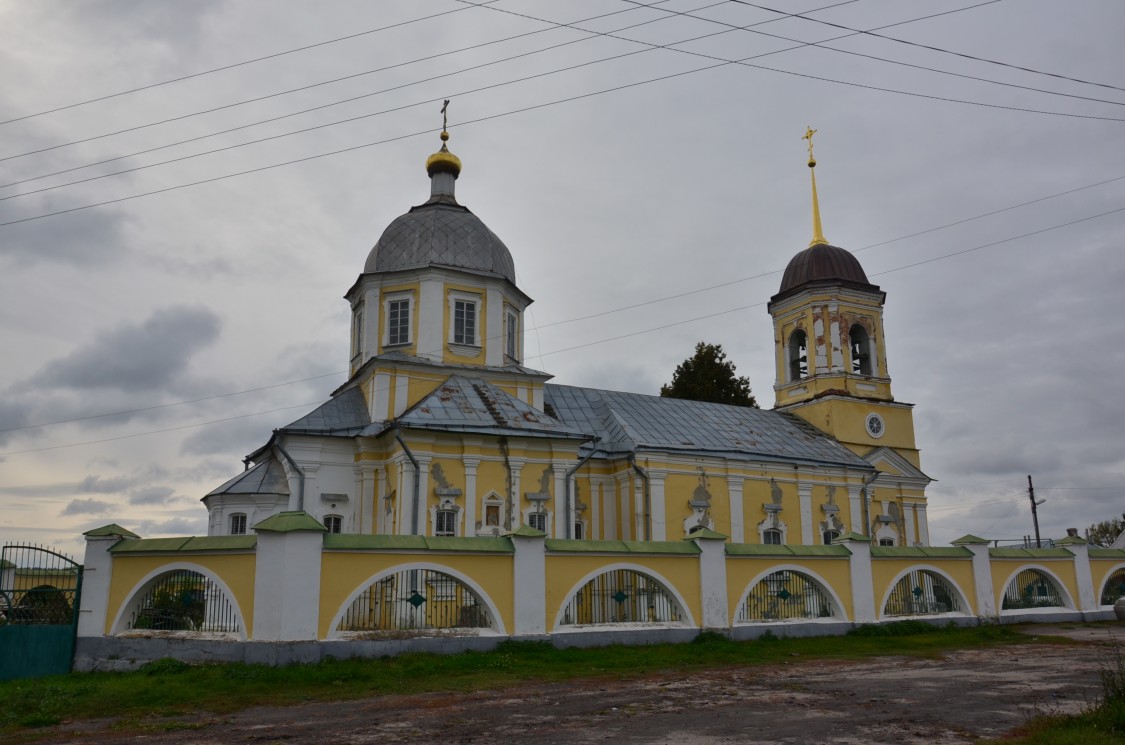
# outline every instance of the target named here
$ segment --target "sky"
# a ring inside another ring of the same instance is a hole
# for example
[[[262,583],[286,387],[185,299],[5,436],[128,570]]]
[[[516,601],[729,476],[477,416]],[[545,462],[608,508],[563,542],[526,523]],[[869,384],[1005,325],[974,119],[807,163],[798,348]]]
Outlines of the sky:
[[[242,470],[242,458],[346,380],[350,313],[343,297],[387,223],[429,196],[423,161],[439,144],[441,100],[449,98],[450,147],[464,162],[456,193],[512,250],[520,288],[535,299],[527,317],[526,362],[560,383],[655,394],[700,340],[721,345],[765,406],[773,404],[773,329],[765,306],[785,265],[812,238],[805,129],[813,126],[823,230],[831,243],[851,250],[884,291],[887,357],[895,399],[910,402],[927,475],[931,540],[939,546],[967,533],[1011,542],[1033,533],[1026,477],[1033,476],[1044,538],[1125,512],[1125,321],[1120,300],[1125,282],[1125,5],[1115,0],[760,2],[586,0],[562,3],[541,0],[369,2],[0,0],[0,385],[0,541],[31,541],[82,554],[82,531],[114,521],[146,537],[206,533],[202,495]]]

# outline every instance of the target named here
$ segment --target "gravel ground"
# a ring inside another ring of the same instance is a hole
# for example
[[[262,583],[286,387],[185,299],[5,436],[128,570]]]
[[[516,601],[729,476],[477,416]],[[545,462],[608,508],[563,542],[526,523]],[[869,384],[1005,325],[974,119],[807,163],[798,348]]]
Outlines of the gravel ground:
[[[909,743],[945,745],[1001,735],[1038,713],[1069,713],[1085,707],[1098,693],[1097,669],[1111,645],[1125,646],[1125,624],[1099,624],[1091,626],[1029,627],[1024,632],[1034,635],[1065,635],[1082,643],[1073,645],[1037,644],[953,652],[936,661],[891,657],[855,662],[793,661],[776,666],[662,675],[624,681],[586,680],[474,693],[410,695],[285,707],[259,707],[220,717],[182,721],[183,730],[122,730],[111,719],[59,725],[41,743],[177,743],[183,745],[249,743],[297,745],[335,743],[354,745],[402,743],[487,744],[532,736],[537,745],[599,742],[704,745],[723,743]]]

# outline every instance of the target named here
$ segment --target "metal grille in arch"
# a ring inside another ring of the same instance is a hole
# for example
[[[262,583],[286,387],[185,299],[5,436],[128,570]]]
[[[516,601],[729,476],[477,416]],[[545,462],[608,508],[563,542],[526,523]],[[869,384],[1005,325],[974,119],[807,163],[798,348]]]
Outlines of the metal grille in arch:
[[[581,587],[564,607],[561,625],[634,623],[676,623],[682,621],[680,610],[668,591],[656,580],[637,571],[625,569],[617,569],[600,574]]]
[[[217,583],[200,573],[184,569],[170,572],[158,578],[135,602],[127,623],[128,630],[201,632],[216,633],[238,633],[242,630],[233,604]]]
[[[800,572],[789,570],[782,570],[770,574],[756,583],[739,609],[737,621],[747,622],[823,618],[834,617],[836,613],[832,602],[827,593],[811,578]]]
[[[884,608],[884,616],[905,616],[934,615],[959,612],[963,611],[957,591],[941,576],[929,570],[916,569],[910,571],[895,584]]]
[[[337,632],[365,632],[370,633],[415,630],[453,630],[487,629],[495,627],[481,598],[471,588],[451,575],[428,569],[412,569],[398,572],[378,580],[366,587],[347,608],[337,627]]]

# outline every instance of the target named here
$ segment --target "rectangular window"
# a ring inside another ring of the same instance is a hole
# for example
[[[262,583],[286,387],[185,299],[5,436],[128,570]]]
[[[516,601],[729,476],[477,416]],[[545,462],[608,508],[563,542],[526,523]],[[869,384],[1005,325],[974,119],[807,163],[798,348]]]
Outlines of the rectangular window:
[[[518,345],[518,317],[515,313],[507,312],[506,337],[506,353],[508,357],[518,361],[517,351]]]
[[[329,515],[324,518],[324,524],[329,533],[341,533],[342,527],[342,517],[337,515]]]
[[[538,512],[528,514],[528,524],[530,528],[546,533],[547,531],[547,516],[545,513]]]
[[[435,531],[435,535],[440,536],[451,536],[455,535],[456,519],[456,512],[452,510],[440,510],[436,512]]]
[[[388,322],[387,333],[387,345],[401,345],[410,343],[410,299],[401,299],[399,300],[390,300],[387,305]]]
[[[782,535],[780,530],[774,529],[769,529],[764,531],[763,536],[763,543],[771,545],[778,545],[782,544]]]
[[[353,313],[353,331],[352,352],[353,358],[361,356],[362,351],[363,316],[362,309],[362,305]]]
[[[454,300],[454,328],[453,343],[457,344],[476,345],[476,313],[477,307],[475,302],[463,300]]]
[[[573,531],[573,538],[577,540],[583,540],[585,536],[584,535],[584,524],[580,521],[575,521]]]
[[[239,535],[246,534],[247,530],[247,515],[240,513],[232,514],[230,518],[230,535]]]

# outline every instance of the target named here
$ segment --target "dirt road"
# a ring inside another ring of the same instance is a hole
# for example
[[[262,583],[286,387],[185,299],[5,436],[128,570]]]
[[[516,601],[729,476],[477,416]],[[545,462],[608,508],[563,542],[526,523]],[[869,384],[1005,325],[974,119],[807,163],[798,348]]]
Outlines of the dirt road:
[[[702,745],[725,743],[970,743],[977,737],[1001,735],[1036,713],[1074,712],[1094,699],[1098,691],[1097,668],[1113,642],[1125,646],[1125,625],[1032,629],[1027,633],[1069,635],[1083,643],[1074,645],[1036,644],[954,652],[937,661],[890,657],[851,663],[794,660],[776,667],[743,668],[622,681],[583,681],[468,694],[425,694],[281,708],[256,708],[214,719],[186,722],[182,731],[119,731],[109,721],[62,726],[47,743],[173,743],[199,745],[240,743],[301,745],[339,742],[354,745],[398,743],[488,744],[532,737],[535,745],[603,742]]]

